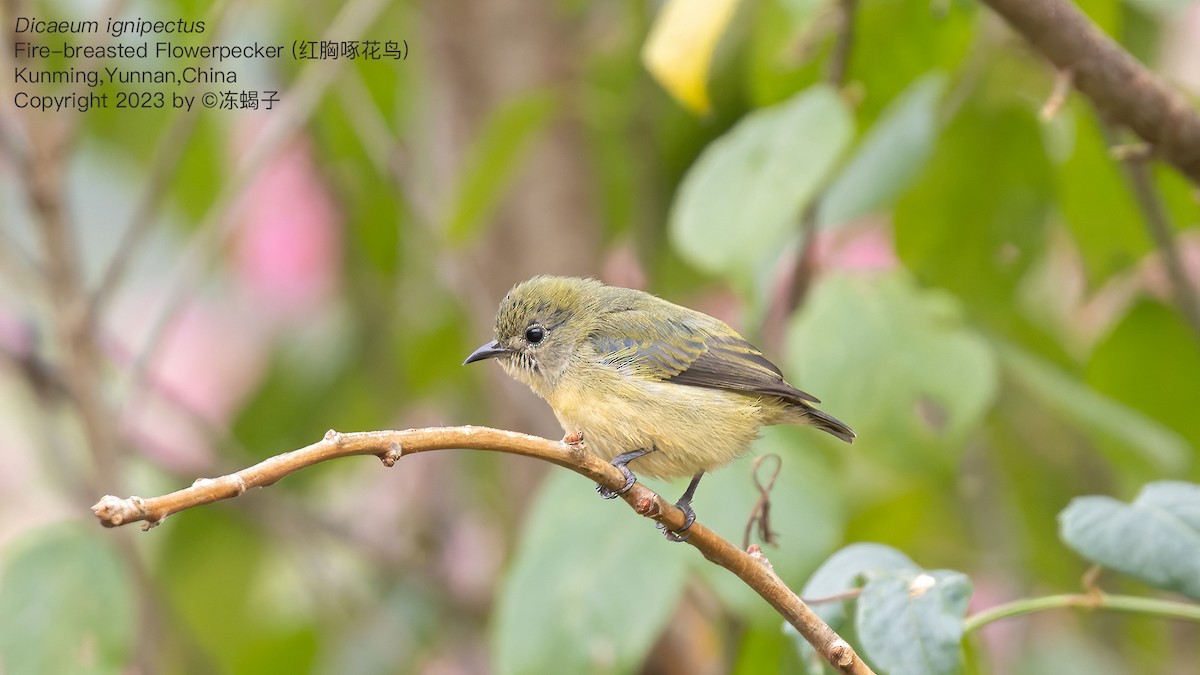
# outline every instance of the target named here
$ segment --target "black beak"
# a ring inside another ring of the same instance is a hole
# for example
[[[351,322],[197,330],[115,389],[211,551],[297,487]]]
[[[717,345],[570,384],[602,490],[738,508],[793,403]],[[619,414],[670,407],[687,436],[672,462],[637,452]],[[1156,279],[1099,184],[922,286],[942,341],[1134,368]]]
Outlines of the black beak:
[[[463,363],[463,365],[487,359],[496,357],[510,353],[511,350],[500,345],[499,341],[492,341],[480,347],[470,354]]]

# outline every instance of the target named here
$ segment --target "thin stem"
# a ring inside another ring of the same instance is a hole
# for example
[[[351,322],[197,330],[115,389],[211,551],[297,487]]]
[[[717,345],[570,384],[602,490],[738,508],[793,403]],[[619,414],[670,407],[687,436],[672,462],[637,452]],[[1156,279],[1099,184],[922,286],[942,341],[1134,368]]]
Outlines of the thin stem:
[[[97,321],[124,279],[142,243],[151,231],[161,207],[168,195],[168,184],[176,176],[186,148],[198,125],[201,116],[199,111],[176,115],[159,143],[148,174],[148,180],[127,226],[120,234],[116,250],[91,297],[88,322]],[[207,25],[216,27],[209,33],[207,44],[213,44],[221,34],[230,0],[223,0],[213,7],[206,21]],[[204,86],[198,82],[187,88],[186,95],[192,96]],[[197,62],[206,66],[210,61],[206,59]]]
[[[1123,153],[1118,157],[1125,178],[1142,214],[1149,233],[1160,252],[1170,283],[1170,290],[1176,305],[1194,332],[1194,337],[1200,341],[1200,296],[1190,281],[1175,237],[1174,230],[1162,201],[1153,184],[1148,167],[1149,158],[1139,153]],[[1101,129],[1108,146],[1117,147],[1117,134],[1109,123],[1101,117]]]
[[[801,247],[796,260],[792,283],[784,300],[787,315],[794,313],[800,306],[808,292],[817,263],[815,243],[821,196],[817,196],[805,210],[801,218]],[[838,31],[825,75],[825,82],[836,88],[842,87],[845,83],[855,35],[854,24],[858,0],[839,0],[839,22]]]
[[[964,633],[970,633],[990,623],[1012,617],[1055,609],[1074,608],[1095,610],[1099,609],[1149,615],[1163,618],[1200,622],[1200,605],[1143,597],[1097,593],[1065,594],[1018,600],[1002,604],[977,613],[967,618],[964,625]]]
[[[826,81],[835,87],[839,87],[845,83],[849,60],[853,45],[854,37],[854,19],[856,11],[857,0],[842,0],[839,4],[839,29],[826,72]]]

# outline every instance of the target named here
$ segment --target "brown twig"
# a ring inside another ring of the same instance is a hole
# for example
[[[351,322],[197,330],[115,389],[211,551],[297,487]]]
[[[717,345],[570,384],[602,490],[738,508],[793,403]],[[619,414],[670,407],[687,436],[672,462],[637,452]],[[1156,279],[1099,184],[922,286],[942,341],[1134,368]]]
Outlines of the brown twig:
[[[101,388],[101,363],[90,328],[84,320],[84,292],[79,254],[65,204],[65,180],[67,139],[60,125],[38,124],[30,137],[31,150],[25,188],[33,211],[39,223],[45,269],[45,284],[51,303],[54,325],[63,353],[63,375],[76,403],[83,432],[95,461],[95,477],[104,484],[115,484],[117,452],[109,422],[111,416]]]
[[[15,239],[5,230],[0,230],[0,274],[6,277],[23,291],[33,294],[42,293],[46,290],[43,286],[42,273],[37,263],[22,251],[20,246]]]
[[[1039,116],[1044,123],[1053,120],[1065,103],[1069,95],[1074,78],[1074,70],[1066,69],[1058,71],[1055,77],[1052,91],[1040,111]]]
[[[764,543],[776,545],[775,533],[771,530],[769,518],[770,506],[770,494],[780,474],[782,467],[782,459],[777,453],[769,453],[758,457],[754,460],[752,468],[752,479],[760,495],[752,509],[745,528],[743,540],[743,548],[750,549],[750,537],[755,525],[759,525],[759,534]],[[758,473],[763,462],[768,459],[775,459],[775,467],[765,486],[760,481]]]
[[[1087,569],[1081,578],[1081,585],[1087,595],[1098,598],[1102,595],[1102,591],[1099,586],[1098,581],[1104,569],[1099,565],[1093,565]]]
[[[104,270],[90,300],[88,321],[93,322],[103,315],[105,308],[123,281],[143,241],[152,230],[156,217],[169,194],[168,185],[177,175],[177,169],[184,157],[184,152],[196,129],[201,116],[200,111],[176,114],[157,146],[141,196],[127,225],[121,233],[113,256]],[[212,7],[205,24],[215,27],[208,32],[208,40],[203,44],[215,44],[225,26],[226,12],[231,4],[231,0],[223,0]],[[203,84],[196,81],[185,90],[185,95],[191,97],[202,90]],[[199,59],[198,65],[209,65],[210,59]]]
[[[1091,99],[1104,117],[1130,129],[1154,147],[1157,153],[1195,183],[1200,183],[1200,117],[1181,94],[1168,86],[1102,31],[1069,0],[983,0],[1059,70],[1072,70],[1075,87]]]
[[[1119,159],[1122,171],[1142,215],[1150,235],[1159,250],[1170,284],[1171,294],[1179,311],[1192,329],[1195,338],[1200,339],[1200,294],[1189,279],[1170,219],[1150,175],[1147,157],[1134,154],[1126,154]],[[1107,121],[1101,118],[1101,130],[1108,145],[1115,148],[1117,144],[1117,134]]]
[[[190,487],[162,496],[149,498],[104,496],[92,509],[103,525],[111,527],[144,520],[144,530],[159,524],[169,515],[190,508],[235,497],[252,488],[270,485],[299,470],[330,459],[349,456],[375,455],[388,467],[407,454],[457,448],[502,452],[540,459],[571,470],[613,490],[624,486],[624,477],[613,467],[582,447],[514,432],[481,427],[466,426],[350,433],[328,432],[321,441],[297,450],[281,454],[235,473],[211,479],[199,479]],[[760,551],[743,551],[698,522],[692,523],[687,541],[709,560],[733,572],[781,614],[837,672],[864,675],[873,673],[869,666],[776,575]],[[638,482],[621,497],[638,513],[662,523],[671,530],[684,527],[684,513]]]
[[[825,78],[827,82],[836,87],[842,86],[845,82],[854,39],[854,20],[856,12],[857,0],[839,0],[839,26],[833,49],[827,67]]]
[[[858,598],[863,593],[862,587],[850,589],[846,591],[826,596],[814,598],[803,598],[804,602],[810,605],[837,602]]]
[[[805,210],[801,218],[801,247],[796,259],[792,282],[784,298],[785,314],[790,315],[800,307],[811,285],[817,262],[815,243],[821,199],[819,195]],[[825,74],[825,82],[840,89],[845,83],[855,35],[854,24],[858,0],[839,0],[838,31]]]

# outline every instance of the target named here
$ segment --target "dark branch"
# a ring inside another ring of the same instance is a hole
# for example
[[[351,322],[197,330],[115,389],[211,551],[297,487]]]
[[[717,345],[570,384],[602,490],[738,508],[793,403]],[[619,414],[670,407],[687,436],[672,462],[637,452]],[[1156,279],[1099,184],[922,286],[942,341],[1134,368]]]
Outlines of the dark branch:
[[[1169,87],[1102,31],[1073,4],[1066,0],[984,0],[1058,69],[1072,72],[1074,86],[1093,101],[1104,117],[1131,130],[1154,147],[1156,154],[1175,167],[1195,183],[1200,184],[1200,117],[1181,94]]]

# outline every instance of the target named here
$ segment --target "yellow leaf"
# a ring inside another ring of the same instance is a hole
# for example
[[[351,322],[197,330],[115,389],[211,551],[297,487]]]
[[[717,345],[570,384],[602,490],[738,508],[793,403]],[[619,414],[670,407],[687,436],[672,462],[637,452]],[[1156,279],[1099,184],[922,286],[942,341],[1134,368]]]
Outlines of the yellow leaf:
[[[659,12],[642,51],[642,60],[650,74],[680,103],[699,114],[708,112],[710,103],[706,87],[709,72],[718,41],[731,20],[739,0],[668,0]]]

